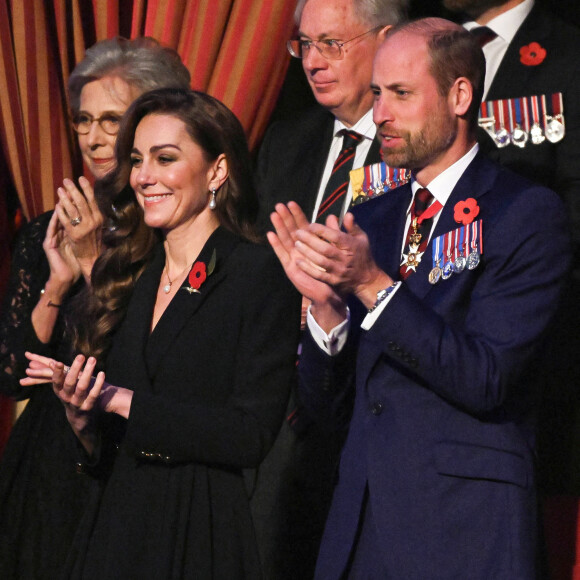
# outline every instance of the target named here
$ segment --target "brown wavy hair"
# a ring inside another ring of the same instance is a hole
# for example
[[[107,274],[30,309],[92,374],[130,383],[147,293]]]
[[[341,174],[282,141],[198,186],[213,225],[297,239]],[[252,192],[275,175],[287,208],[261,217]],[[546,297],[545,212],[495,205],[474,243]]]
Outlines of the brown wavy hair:
[[[129,183],[131,168],[131,157],[136,129],[143,118],[152,114],[169,115],[182,120],[190,137],[203,151],[207,161],[212,162],[221,154],[225,155],[228,166],[228,177],[217,192],[215,213],[221,226],[249,241],[259,242],[254,226],[258,210],[258,199],[253,186],[250,156],[244,131],[236,116],[218,100],[204,93],[180,89],[159,89],[144,94],[133,102],[124,116],[116,144],[116,168],[95,184],[95,193],[102,213],[109,224],[103,234],[103,249],[93,268],[91,279],[91,292],[87,292],[74,310],[76,319],[82,315],[82,324],[72,324],[73,346],[77,352],[102,358],[109,349],[112,334],[123,320],[135,283],[145,268],[154,245],[161,239],[161,234],[145,224],[142,210]]]

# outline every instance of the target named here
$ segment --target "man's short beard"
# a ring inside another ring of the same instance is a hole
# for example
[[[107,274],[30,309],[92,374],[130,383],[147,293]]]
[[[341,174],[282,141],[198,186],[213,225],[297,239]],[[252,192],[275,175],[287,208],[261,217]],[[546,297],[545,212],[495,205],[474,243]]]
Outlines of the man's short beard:
[[[457,127],[447,123],[443,130],[433,131],[433,135],[428,134],[433,127],[429,126],[413,136],[408,132],[401,132],[400,137],[405,141],[406,145],[403,149],[393,150],[386,148],[382,150],[384,161],[391,167],[404,168],[414,170],[419,170],[429,164],[434,157],[448,149],[455,140],[457,135]]]

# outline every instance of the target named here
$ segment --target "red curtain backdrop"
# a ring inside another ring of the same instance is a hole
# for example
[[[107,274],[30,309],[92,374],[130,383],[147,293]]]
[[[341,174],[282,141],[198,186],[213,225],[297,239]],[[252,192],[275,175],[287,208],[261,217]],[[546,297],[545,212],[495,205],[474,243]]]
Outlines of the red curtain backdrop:
[[[56,188],[64,177],[74,175],[78,164],[74,137],[69,127],[66,85],[70,71],[83,56],[85,48],[102,39],[120,35],[128,37],[148,35],[177,50],[192,74],[192,87],[209,93],[221,100],[236,113],[246,130],[251,148],[260,140],[283,82],[289,59],[284,43],[292,32],[294,2],[286,0],[0,0],[0,154],[4,156],[26,217],[31,218],[54,206]]]

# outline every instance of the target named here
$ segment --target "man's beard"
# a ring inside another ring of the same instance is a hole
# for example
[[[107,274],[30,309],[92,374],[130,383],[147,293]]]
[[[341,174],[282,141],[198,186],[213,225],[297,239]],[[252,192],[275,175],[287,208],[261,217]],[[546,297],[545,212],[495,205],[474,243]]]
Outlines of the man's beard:
[[[404,168],[414,170],[422,169],[441,153],[447,150],[455,140],[457,133],[457,125],[448,119],[446,122],[432,123],[428,124],[420,131],[413,134],[409,132],[400,132],[399,137],[404,140],[405,145],[396,149],[383,148],[382,152],[384,161],[391,167]]]

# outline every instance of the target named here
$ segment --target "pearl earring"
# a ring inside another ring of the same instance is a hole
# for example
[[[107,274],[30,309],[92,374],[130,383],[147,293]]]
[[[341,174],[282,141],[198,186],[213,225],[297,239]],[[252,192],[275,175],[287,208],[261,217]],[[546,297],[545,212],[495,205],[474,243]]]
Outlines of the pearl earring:
[[[216,208],[216,189],[214,186],[211,191],[211,198],[209,204],[209,208],[213,210]]]

